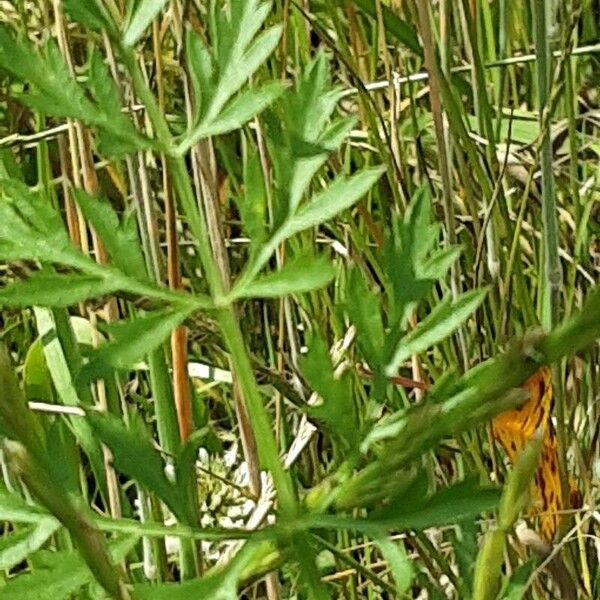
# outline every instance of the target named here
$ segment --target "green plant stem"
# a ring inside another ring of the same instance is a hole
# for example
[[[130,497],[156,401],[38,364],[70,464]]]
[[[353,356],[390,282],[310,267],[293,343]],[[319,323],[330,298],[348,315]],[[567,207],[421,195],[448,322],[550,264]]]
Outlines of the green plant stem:
[[[529,489],[537,467],[542,446],[542,439],[540,435],[534,438],[521,452],[514,467],[509,474],[507,483],[504,488],[498,511],[497,527],[486,534],[476,562],[474,578],[473,600],[491,600],[497,597],[501,586],[502,566],[506,541],[507,537],[518,517],[520,512],[529,501]]]
[[[88,513],[89,509],[70,496],[61,483],[59,478],[53,477],[55,470],[49,460],[50,455],[37,417],[29,411],[26,400],[17,380],[8,351],[4,345],[0,345],[0,421],[4,434],[8,439],[4,439],[3,446],[12,467],[24,481],[30,491],[68,530],[74,540],[82,556],[99,583],[116,599],[127,600],[131,597],[124,586],[124,576],[117,567],[113,566],[107,550],[104,537],[94,524]]]
[[[112,597],[121,600],[128,600],[131,596],[124,585],[124,581],[119,571],[119,567],[113,565],[108,554],[103,536],[88,517],[86,507],[77,505],[58,484],[50,477],[47,465],[40,463],[23,445],[13,442],[6,442],[5,449],[14,468],[18,471],[30,490],[65,526],[75,541],[79,551],[97,580]]]
[[[279,505],[283,516],[289,518],[297,515],[298,507],[290,476],[286,473],[280,461],[275,437],[270,426],[267,412],[262,402],[240,328],[231,305],[224,306],[224,294],[217,265],[212,254],[208,230],[204,216],[198,208],[188,175],[184,158],[173,154],[173,140],[166,121],[161,113],[154,97],[146,85],[131,49],[120,47],[122,58],[131,76],[136,93],[144,104],[154,127],[160,143],[169,157],[168,164],[171,170],[175,189],[180,203],[196,241],[199,255],[213,302],[218,308],[217,317],[227,346],[231,354],[235,372],[239,380],[241,389],[247,402],[261,462],[271,472],[278,495]]]
[[[544,298],[543,324],[548,331],[558,322],[560,309],[560,299],[562,276],[558,250],[559,248],[557,210],[552,167],[552,150],[550,136],[546,135],[542,143],[540,155],[542,188],[542,209],[546,291]],[[537,65],[538,102],[540,125],[549,126],[544,114],[549,107],[551,74],[551,55],[548,43],[550,14],[551,8],[547,0],[533,0],[534,12]]]
[[[297,501],[290,476],[284,469],[280,461],[276,441],[270,426],[268,415],[261,399],[260,394],[238,322],[232,309],[228,308],[218,312],[218,321],[222,332],[230,351],[236,373],[247,402],[257,443],[260,461],[271,472],[277,490],[282,516],[293,519],[297,514]]]
[[[156,399],[157,418],[162,421],[159,425],[159,433],[162,437],[161,442],[173,448],[179,448],[181,444],[174,404],[167,373],[166,362],[158,353],[164,351],[160,347],[149,359],[154,394]],[[144,103],[160,143],[166,147],[171,145],[171,135],[167,124],[154,97],[146,85],[134,53],[132,49],[119,45],[120,55],[132,79],[135,91]],[[182,579],[189,579],[195,577],[198,573],[198,563],[195,545],[192,540],[181,540],[181,573]]]
[[[431,448],[446,436],[454,436],[521,404],[525,398],[518,388],[526,379],[536,373],[542,365],[550,365],[591,345],[600,337],[600,286],[589,294],[582,311],[557,327],[547,336],[537,333],[528,334],[504,353],[470,370],[450,389],[446,391],[444,401],[428,402],[412,408],[403,416],[398,434],[387,442],[387,450],[381,452],[381,459],[366,466],[351,477],[340,468],[337,473],[314,488],[310,494],[311,506],[319,508],[313,512],[323,512],[332,504],[342,501],[344,508],[351,506],[347,499],[357,498],[356,506],[361,505],[360,495],[366,489],[371,503],[386,496],[386,485],[392,476],[397,481],[401,474],[426,449]]]
[[[563,277],[559,256],[559,237],[556,198],[552,160],[552,148],[549,130],[550,122],[546,117],[546,112],[551,110],[551,68],[552,58],[548,41],[550,34],[550,20],[552,8],[550,0],[534,0],[535,39],[537,62],[538,101],[540,126],[549,128],[547,132],[540,131],[544,137],[541,142],[540,155],[542,190],[542,217],[543,227],[542,236],[543,242],[545,281],[543,299],[542,322],[547,331],[551,330],[560,319],[562,281]],[[566,453],[567,437],[565,429],[565,421],[566,409],[562,389],[558,389],[562,380],[559,368],[555,367],[553,371],[555,385],[558,391],[556,406],[558,449],[563,506],[568,508],[569,500]]]
[[[156,415],[158,436],[162,448],[172,456],[177,455],[181,445],[181,441],[179,437],[177,421],[174,404],[171,400],[172,396],[171,386],[163,347],[161,346],[148,355],[148,364]]]
[[[239,325],[233,307],[229,305],[217,310],[217,318],[226,343],[231,355],[235,372],[240,382],[240,386],[248,406],[261,462],[272,474],[283,514],[291,517],[296,514],[296,502],[290,477],[285,471],[279,460],[276,441],[270,426],[266,410],[263,405]],[[183,157],[172,157],[169,161],[172,171],[174,186],[191,229],[196,238],[201,262],[204,268],[213,301],[217,307],[224,303],[224,293],[219,273],[211,251],[207,227],[202,213],[197,207]]]
[[[365,566],[360,562],[356,560],[348,553],[341,550],[335,545],[331,543],[324,538],[312,533],[313,544],[327,549],[334,555],[339,562],[347,565],[365,578],[370,580],[393,596],[395,592],[395,587],[391,585],[384,579],[380,577],[372,570]]]

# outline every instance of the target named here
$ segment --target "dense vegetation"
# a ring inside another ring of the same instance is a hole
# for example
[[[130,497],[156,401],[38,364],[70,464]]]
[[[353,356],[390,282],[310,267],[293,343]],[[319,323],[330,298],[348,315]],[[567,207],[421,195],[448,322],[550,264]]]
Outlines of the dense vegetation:
[[[350,598],[597,598],[600,594],[600,561],[595,534],[600,411],[599,168],[600,8],[595,0],[456,0],[159,0],[0,0],[0,502],[0,599]],[[541,419],[530,437],[515,437],[515,461],[495,442],[490,420],[529,401],[523,383],[548,365],[552,370],[553,417]],[[552,485],[561,501],[559,527],[551,540],[541,536],[532,487]],[[557,478],[542,482],[536,474],[545,428],[557,429]]]

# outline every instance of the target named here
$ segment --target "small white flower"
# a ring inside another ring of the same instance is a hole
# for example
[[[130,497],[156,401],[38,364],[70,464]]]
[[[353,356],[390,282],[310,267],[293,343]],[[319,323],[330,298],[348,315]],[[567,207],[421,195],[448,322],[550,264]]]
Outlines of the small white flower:
[[[165,538],[165,544],[166,550],[168,555],[172,555],[178,553],[180,549],[180,538],[166,535]]]
[[[223,498],[222,493],[215,493],[210,499],[209,505],[209,509],[212,511],[216,510],[221,504]]]
[[[226,528],[234,528],[235,526],[234,521],[233,523],[232,519],[227,516],[226,516],[221,519],[220,520],[220,526]]]
[[[202,527],[207,527],[212,526],[214,521],[212,516],[210,514],[206,513],[202,515],[200,519],[200,523]]]
[[[236,465],[237,459],[237,446],[234,446],[225,452],[223,459],[225,466],[230,468]]]
[[[166,476],[169,481],[174,482],[175,482],[175,472],[174,465],[171,463],[167,463],[164,470]]]
[[[255,502],[252,500],[248,499],[243,503],[241,508],[243,516],[248,516],[253,510],[255,506]]]

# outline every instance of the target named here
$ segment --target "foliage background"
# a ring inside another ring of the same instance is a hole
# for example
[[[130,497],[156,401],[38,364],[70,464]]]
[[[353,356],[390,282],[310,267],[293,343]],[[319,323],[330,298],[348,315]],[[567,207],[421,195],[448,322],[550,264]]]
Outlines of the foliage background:
[[[1,598],[365,597],[592,598],[598,595],[598,557],[594,529],[597,488],[600,298],[595,286],[600,268],[598,180],[598,4],[592,0],[415,2],[371,0],[232,2],[137,0],[0,1],[0,236],[2,327],[0,422],[3,435],[0,516],[6,524],[0,546]],[[514,524],[524,518],[539,448],[534,440],[512,470],[492,442],[488,419],[525,399],[518,386],[542,364],[552,364],[562,477],[575,481],[583,506],[568,509],[553,549],[536,537],[534,520],[515,533]]]

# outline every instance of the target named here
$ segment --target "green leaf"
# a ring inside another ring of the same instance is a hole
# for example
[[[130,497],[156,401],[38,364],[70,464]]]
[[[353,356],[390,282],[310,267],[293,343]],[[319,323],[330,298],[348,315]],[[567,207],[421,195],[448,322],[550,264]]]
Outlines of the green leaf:
[[[56,45],[51,40],[45,45],[43,57],[36,53],[28,43],[13,37],[5,27],[0,27],[0,68],[6,71],[22,82],[30,84],[34,88],[26,94],[18,96],[19,101],[46,114],[83,120],[87,122],[96,122],[100,116],[95,107],[86,96],[83,90],[72,77]]]
[[[0,486],[0,520],[16,523],[23,523],[38,524],[49,517],[49,513],[43,508],[38,505],[26,501],[21,497],[8,491],[4,487]]]
[[[439,280],[443,278],[451,267],[460,256],[462,252],[462,248],[458,246],[437,251],[428,259],[423,262],[420,269],[420,275],[425,278],[431,280]]]
[[[500,488],[488,486],[481,486],[473,479],[467,479],[461,482],[442,489],[423,502],[422,506],[413,509],[404,502],[393,503],[384,509],[372,515],[369,521],[385,523],[387,527],[394,527],[416,529],[424,529],[430,527],[439,527],[469,518],[474,518],[486,511],[493,510],[498,504],[501,492]]]
[[[409,591],[414,574],[412,566],[402,542],[395,542],[389,539],[389,537],[384,533],[374,539],[376,544],[382,553],[389,566],[395,581],[396,592],[396,596],[400,598]]]
[[[141,600],[188,600],[193,597],[198,598],[208,598],[216,600],[235,600],[238,598],[237,591],[237,587],[234,582],[228,583],[223,581],[223,577],[218,574],[212,574],[202,578],[183,582],[179,584],[170,583],[157,585],[139,584],[134,587],[135,597]]]
[[[501,600],[521,600],[525,593],[529,579],[537,566],[535,559],[531,559],[520,565],[513,571],[511,576],[500,596]]]
[[[377,167],[366,169],[349,178],[340,177],[324,191],[317,195],[307,204],[301,208],[288,222],[281,237],[286,239],[303,230],[322,224],[353,205],[365,195],[378,180],[385,171],[385,167]]]
[[[299,205],[312,179],[319,169],[325,164],[330,153],[338,148],[350,132],[355,123],[355,119],[340,119],[334,123],[310,149],[304,149],[308,156],[298,156],[290,172],[288,211],[291,215]]]
[[[378,5],[381,10],[385,32],[412,51],[417,55],[422,56],[423,52],[417,33],[414,27],[399,18],[390,7],[382,3]],[[378,6],[376,0],[355,0],[356,6],[363,12],[374,19],[378,18],[377,14]]]
[[[308,411],[311,416],[324,423],[328,430],[341,442],[345,449],[355,450],[359,443],[359,426],[350,380],[346,372],[339,378],[334,377],[333,367],[327,346],[321,337],[317,335],[313,335],[309,343],[309,352],[300,359],[300,369],[313,391],[317,393],[322,399],[322,404],[308,407]]]
[[[320,51],[315,58],[308,64],[296,86],[285,93],[277,109],[267,113],[266,122],[267,139],[270,143],[271,156],[277,185],[274,191],[274,224],[276,229],[286,218],[295,213],[313,177],[325,163],[329,154],[339,148],[356,122],[353,118],[339,118],[330,122],[341,96],[341,89],[331,87],[327,57]]]
[[[0,180],[5,179],[10,179],[23,180],[24,178],[23,167],[20,161],[17,160],[17,156],[11,148],[0,148]]]
[[[76,551],[64,551],[54,553],[46,552],[42,555],[44,559],[44,567],[36,568],[32,572],[22,574],[9,580],[0,590],[0,600],[29,600],[33,597],[37,600],[67,600],[85,585],[92,581],[93,577]]]
[[[53,312],[49,309],[35,306],[34,311],[38,333],[38,340],[42,341],[45,363],[48,365],[54,386],[62,403],[67,406],[78,406],[80,402],[79,394],[74,384],[71,370],[66,358],[56,330],[56,323]],[[88,425],[80,419],[76,419],[72,425],[77,429],[79,422],[85,429]],[[74,332],[75,318],[69,319],[69,325]]]
[[[226,103],[258,69],[275,49],[281,36],[282,26],[277,24],[261,34],[238,58],[233,56],[231,62],[222,70],[209,108],[205,116],[206,120],[210,122],[216,119],[221,112]],[[240,44],[238,39],[235,44]]]
[[[251,241],[251,254],[265,239],[267,234],[265,218],[266,206],[266,193],[262,169],[258,152],[249,150],[249,144],[244,146],[244,196],[235,200],[245,229]]]
[[[408,317],[417,305],[428,295],[436,280],[445,273],[444,268],[454,255],[454,250],[442,249],[439,242],[440,230],[438,225],[432,224],[431,201],[427,187],[421,186],[414,194],[402,220],[397,217],[393,219],[385,240],[383,255],[381,259],[391,284],[389,303],[391,308],[390,321],[392,332],[386,341],[386,349],[394,349],[401,331],[406,325]]]
[[[329,64],[325,53],[320,51],[317,55],[307,66],[296,88],[288,92],[284,98],[283,115],[288,128],[292,133],[294,137],[306,143],[316,143],[330,137],[331,133],[324,132],[327,123],[333,114],[342,94],[342,89],[331,87]]]
[[[443,340],[451,334],[480,306],[488,290],[483,290],[473,290],[462,295],[454,301],[450,300],[443,302],[438,306],[410,332],[401,339],[393,356],[386,368],[387,376],[393,376],[401,364],[413,355],[424,351]]]
[[[414,257],[414,264],[417,270],[435,246],[437,241],[440,228],[437,223],[432,223],[432,212],[431,199],[429,188],[423,185],[415,193],[405,217],[404,225],[411,232],[407,237],[410,241],[410,249]]]
[[[0,600],[65,600],[70,600],[75,594],[78,598],[80,589],[94,581],[94,577],[78,552],[72,551],[51,552],[43,550],[36,553],[32,559],[33,567],[31,572],[23,573],[7,580],[4,586],[0,588]],[[130,534],[126,537],[119,538],[110,543],[111,557],[114,563],[120,563],[138,542],[139,536]]]
[[[214,120],[199,124],[182,142],[179,150],[183,152],[190,146],[205,138],[224,134],[240,128],[270,105],[282,94],[284,87],[280,82],[272,82],[263,85],[259,88],[246,91],[230,102]]]
[[[23,368],[23,377],[26,395],[28,400],[33,400],[47,402],[54,402],[54,397],[51,377],[47,365],[43,350],[44,352],[42,341],[38,338],[30,346],[27,352]]]
[[[140,245],[135,221],[126,219],[121,222],[113,208],[107,201],[92,197],[79,189],[75,191],[74,197],[81,209],[85,217],[91,224],[101,239],[112,262],[121,272],[135,279],[144,281],[147,277],[145,264]]]
[[[131,420],[130,426],[126,427],[119,418],[109,414],[103,414],[90,411],[87,415],[87,419],[98,438],[109,447],[112,453],[115,467],[118,471],[134,479],[145,488],[160,497],[175,515],[181,515],[185,505],[177,489],[167,478],[164,470],[165,466],[159,453],[153,446],[147,430],[140,417],[136,414]]]
[[[287,219],[260,250],[240,278],[244,285],[256,275],[269,259],[277,247],[287,239],[300,232],[323,223],[354,204],[366,193],[381,176],[385,170],[382,166],[376,168],[366,169],[349,178],[339,177],[329,188],[317,195],[294,215]]]
[[[261,0],[230,0],[227,9],[223,10],[223,5],[215,2],[211,3],[209,20],[210,24],[210,31],[215,51],[218,70],[223,74],[241,60],[242,56],[246,53],[248,48],[271,12],[271,6],[269,2],[261,2]]]
[[[39,338],[42,342],[45,361],[48,366],[54,387],[62,404],[69,406],[81,406],[80,392],[75,386],[72,372],[58,337],[55,316],[58,310],[57,308],[53,313],[50,309],[34,306],[34,312]],[[102,451],[100,444],[94,437],[88,423],[83,419],[76,417],[70,417],[69,423],[81,447],[87,455],[94,474],[103,492],[106,493],[105,468]],[[74,317],[67,321],[67,316],[65,311],[64,316],[70,331],[64,331],[64,337],[81,333],[86,329],[88,336],[92,336],[91,327],[88,320]]]
[[[100,151],[110,156],[118,156],[146,149],[151,146],[152,142],[136,129],[135,125],[122,111],[122,104],[118,89],[110,73],[99,52],[93,51],[90,58],[89,80],[88,84],[93,96],[102,112],[102,119],[97,120],[96,125],[99,131]]]
[[[314,257],[310,255],[301,255],[286,263],[279,271],[268,274],[249,283],[244,285],[240,288],[235,287],[230,294],[233,299],[246,298],[271,298],[306,292],[321,288],[329,284],[335,275],[335,270],[329,260],[324,257]]]
[[[66,231],[61,217],[44,195],[31,192],[23,183],[9,179],[0,179],[0,259],[11,260],[32,260],[44,263],[57,263],[83,270],[91,267],[96,268],[96,263],[81,253],[72,243]]]
[[[356,327],[358,345],[364,358],[373,369],[381,369],[383,365],[385,332],[381,314],[379,297],[367,284],[359,269],[355,267],[349,272],[346,294],[346,305],[351,321]]]
[[[313,177],[325,163],[329,154],[339,148],[356,122],[353,118],[339,118],[331,121],[341,95],[341,89],[331,87],[327,57],[320,51],[315,58],[306,67],[296,86],[285,93],[277,109],[267,113],[266,128],[277,185],[274,191],[275,211],[274,223],[276,227],[286,218],[295,213]]]
[[[289,214],[293,214],[301,202],[304,194],[308,188],[312,179],[317,172],[326,162],[330,151],[326,150],[320,154],[313,156],[302,158],[298,158],[290,170],[290,180],[288,192],[289,196],[287,210]]]
[[[394,531],[417,530],[456,524],[467,519],[475,519],[483,512],[493,510],[497,505],[500,497],[501,489],[489,486],[481,486],[473,479],[469,479],[442,489],[427,498],[420,489],[414,491],[420,495],[411,493],[414,486],[410,486],[397,497],[392,496],[385,508],[372,512],[368,518],[355,518],[325,515],[312,515],[305,517],[312,527],[356,530],[375,537],[380,536],[382,531]],[[388,485],[395,473],[388,471],[382,485]]]
[[[229,101],[265,61],[275,48],[281,36],[282,28],[279,24],[255,37],[271,11],[268,3],[261,3],[256,0],[231,0],[228,10],[222,10],[212,2],[208,20],[211,43],[210,51],[196,33],[188,32],[187,61],[194,91],[196,112],[191,124],[191,129],[183,138],[177,149],[180,154],[184,154],[190,146],[202,138],[222,134],[240,127],[274,101],[282,92],[282,84],[274,82],[243,93],[236,99]]]
[[[123,38],[123,44],[129,47],[133,46],[140,38],[146,29],[166,4],[168,0],[140,0],[124,33]]]
[[[81,482],[80,478],[81,472],[81,451],[77,443],[77,438],[74,430],[70,427],[70,423],[65,419],[54,419],[47,424],[47,447],[52,448],[54,465],[53,468],[53,478],[57,485],[68,493],[77,495],[80,491]],[[103,487],[102,492],[105,492],[104,481],[102,483]]]
[[[214,71],[212,58],[210,52],[201,37],[190,27],[187,31],[186,36],[186,60],[194,93],[196,115],[194,125],[197,125],[201,118],[213,93],[214,79]]]
[[[109,366],[118,369],[126,369],[132,366],[162,343],[177,326],[181,324],[190,311],[166,309],[162,311],[157,311],[132,320],[115,322],[105,329],[113,336],[113,341],[104,345],[92,353],[90,357],[90,363],[83,367],[81,377],[85,380],[100,374]]]
[[[0,539],[0,569],[5,570],[11,569],[23,561],[31,554],[43,546],[48,540],[60,527],[60,523],[55,519],[51,517],[46,517],[33,527],[24,527],[11,534]]]
[[[134,585],[135,598],[142,600],[187,600],[191,598],[204,598],[212,600],[238,600],[238,583],[245,570],[248,570],[255,554],[259,561],[264,553],[265,544],[260,545],[247,542],[240,552],[222,569],[216,569],[201,578],[189,580],[179,584],[170,583],[157,585],[145,584]]]
[[[48,272],[37,272],[25,280],[19,281],[0,289],[0,306],[17,307],[43,306],[50,307],[66,307],[75,305],[86,300],[114,292],[118,287],[113,280],[97,277],[75,274],[66,275]]]
[[[78,22],[93,30],[106,30],[113,33],[117,30],[107,10],[103,5],[101,0],[63,0],[65,11],[71,20]]]
[[[512,118],[514,119],[503,118],[500,123],[500,130],[498,134],[498,139],[503,141],[509,141],[513,143],[529,145],[533,144],[538,138],[540,133],[540,126],[539,121],[533,113],[530,114],[531,118],[527,119],[521,118]],[[477,132],[479,131],[479,121],[477,117],[473,115],[467,115],[467,121],[469,128]],[[508,140],[510,130],[510,140]]]
[[[474,568],[478,551],[478,538],[479,528],[477,524],[471,520],[467,520],[460,522],[454,531],[454,538],[451,543],[455,550],[456,559],[459,575],[460,573],[460,588],[459,593],[464,597],[471,597],[471,593],[473,582]]]
[[[80,86],[71,74],[59,50],[52,40],[45,44],[43,55],[37,54],[29,44],[13,37],[5,28],[0,27],[0,68],[6,71],[22,82],[29,86],[28,92],[23,94],[14,94],[15,98],[27,106],[44,114],[80,120],[94,127],[98,130],[103,151],[110,155],[118,155],[149,147],[152,143],[137,130],[128,117],[121,112],[121,105],[117,88],[101,58],[97,52],[92,53],[90,64],[89,85],[95,102],[82,86]],[[81,7],[79,16],[90,17],[90,13]]]

